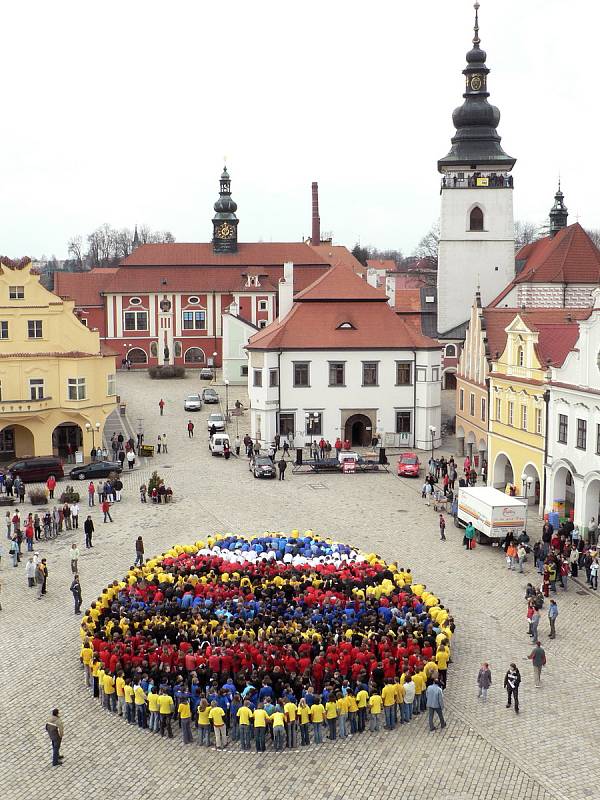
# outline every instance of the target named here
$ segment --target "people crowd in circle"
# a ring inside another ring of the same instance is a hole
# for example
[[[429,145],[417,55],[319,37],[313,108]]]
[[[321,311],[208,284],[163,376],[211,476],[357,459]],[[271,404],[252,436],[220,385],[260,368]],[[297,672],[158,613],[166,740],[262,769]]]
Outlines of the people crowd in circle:
[[[154,733],[172,737],[174,724],[178,724],[184,742],[224,748],[228,742],[240,742],[241,749],[280,750],[339,738],[409,723],[414,715],[436,707],[443,727],[442,708],[454,626],[450,613],[424,585],[415,583],[410,570],[310,532],[247,537],[220,534],[192,545],[177,545],[163,555],[131,568],[123,582],[113,581],[83,616],[81,657],[86,683],[105,708]]]

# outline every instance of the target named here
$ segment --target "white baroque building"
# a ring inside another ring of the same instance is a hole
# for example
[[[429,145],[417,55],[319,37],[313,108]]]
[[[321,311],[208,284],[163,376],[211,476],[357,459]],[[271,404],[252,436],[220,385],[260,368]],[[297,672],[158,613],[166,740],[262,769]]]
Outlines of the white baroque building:
[[[264,445],[272,441],[276,433],[293,438],[297,447],[323,437],[333,444],[338,437],[356,446],[368,446],[376,433],[383,444],[423,448],[431,447],[431,427],[435,428],[435,446],[440,442],[441,398],[441,349],[439,343],[421,333],[419,323],[403,319],[393,311],[384,292],[369,285],[347,266],[335,266],[292,299],[291,274],[283,284],[279,302],[280,319],[251,337],[247,348],[249,355],[249,386],[252,437]]]
[[[585,533],[592,517],[598,522],[600,511],[600,287],[593,291],[593,308],[588,318],[579,322],[579,336],[575,347],[568,355],[562,367],[551,369],[548,435],[548,453],[546,463],[548,490],[546,500],[546,511],[552,511],[557,503],[564,503],[567,515],[572,508],[574,521]]]

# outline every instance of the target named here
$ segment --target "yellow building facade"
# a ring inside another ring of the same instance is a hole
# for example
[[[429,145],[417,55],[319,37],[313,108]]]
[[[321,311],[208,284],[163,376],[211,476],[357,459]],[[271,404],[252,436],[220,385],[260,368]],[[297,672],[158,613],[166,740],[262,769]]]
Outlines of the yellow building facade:
[[[74,301],[63,300],[44,288],[40,283],[38,274],[32,273],[30,260],[13,261],[3,256],[0,260],[0,458],[6,460],[12,457],[55,455],[65,458],[70,450],[82,452],[87,458],[92,448],[101,444],[105,420],[116,406],[116,377],[115,356],[103,348],[97,331],[86,328],[73,313]]]
[[[456,436],[459,455],[467,455],[475,462],[477,471],[481,472],[482,463],[487,457],[488,423],[488,390],[487,381],[489,372],[483,316],[480,297],[477,292],[476,300],[471,309],[471,316],[457,370],[456,409]]]
[[[489,484],[504,491],[509,483],[514,486],[517,495],[527,496],[530,505],[539,507],[543,496],[547,394],[545,390],[548,375],[539,348],[539,332],[529,327],[517,313],[506,329],[506,342],[503,352],[493,361],[490,376],[489,463]]]

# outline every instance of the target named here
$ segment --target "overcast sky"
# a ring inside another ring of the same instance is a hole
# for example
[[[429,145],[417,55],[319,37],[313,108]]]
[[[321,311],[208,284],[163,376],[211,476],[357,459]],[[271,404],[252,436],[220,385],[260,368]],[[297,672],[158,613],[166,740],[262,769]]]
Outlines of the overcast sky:
[[[209,241],[212,215],[224,154],[231,172],[233,197],[238,203],[240,241],[297,240],[310,233],[311,181],[319,181],[322,229],[333,231],[335,240],[350,247],[356,242],[403,249],[408,255],[439,214],[439,179],[435,162],[448,151],[452,133],[451,112],[462,100],[464,59],[472,37],[473,9],[470,0],[370,0],[289,1],[106,0],[102,3],[35,0],[29,3],[3,3],[0,12],[3,72],[0,135],[0,254],[65,257],[70,236],[86,234],[105,221],[119,228],[140,223],[172,231],[178,241]],[[600,4],[590,0],[481,0],[480,33],[488,58],[490,100],[501,109],[500,133],[505,151],[515,157],[515,217],[542,222],[550,208],[559,170],[572,223],[578,215],[583,226],[600,227],[598,148],[599,104],[597,99]]]

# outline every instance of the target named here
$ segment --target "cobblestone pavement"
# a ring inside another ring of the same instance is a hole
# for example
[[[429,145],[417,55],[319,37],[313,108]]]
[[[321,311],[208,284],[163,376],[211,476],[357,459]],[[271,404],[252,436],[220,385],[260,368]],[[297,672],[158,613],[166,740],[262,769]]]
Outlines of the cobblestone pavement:
[[[523,600],[526,579],[533,578],[531,564],[526,575],[508,572],[497,549],[481,547],[468,554],[461,548],[461,534],[449,525],[446,544],[439,541],[436,513],[421,505],[419,482],[386,475],[286,476],[285,482],[253,480],[245,460],[211,458],[207,448],[206,409],[195,415],[196,436],[188,439],[182,398],[200,384],[196,377],[166,383],[150,381],[144,374],[119,375],[119,391],[127,401],[130,421],[143,416],[147,443],[164,431],[169,434],[169,452],[124,475],[124,500],[114,508],[114,523],[102,524],[97,506],[92,512],[96,522],[95,549],[82,552],[79,565],[85,605],[95,598],[108,581],[122,576],[134,559],[134,539],[142,533],[147,555],[162,552],[175,542],[193,541],[211,532],[313,529],[411,566],[416,576],[430,586],[453,611],[458,627],[446,698],[448,728],[430,734],[423,716],[392,733],[365,734],[340,742],[284,753],[215,752],[156,738],[101,710],[85,690],[79,661],[78,618],[73,615],[67,550],[73,540],[83,546],[82,533],[68,532],[39,548],[49,564],[49,594],[40,602],[26,585],[23,567],[12,569],[3,543],[0,684],[3,799],[118,797],[122,800],[152,800],[197,796],[277,798],[294,797],[329,800],[395,797],[444,800],[577,799],[600,797],[600,770],[595,733],[600,671],[594,646],[581,647],[586,623],[598,610],[598,597],[573,585],[559,597],[558,638],[548,641],[546,618],[540,627],[548,658],[541,689],[534,691]],[[173,506],[140,505],[136,489],[154,467],[167,476],[176,493]],[[56,704],[65,718],[64,768],[51,769],[49,741],[43,730],[46,716]],[[523,673],[520,716],[506,709],[501,679],[510,660],[515,660]],[[475,679],[481,660],[490,661],[494,682],[487,705],[476,699]],[[157,402],[161,394],[167,403],[164,418],[159,418]],[[230,389],[232,405],[240,390]]]

